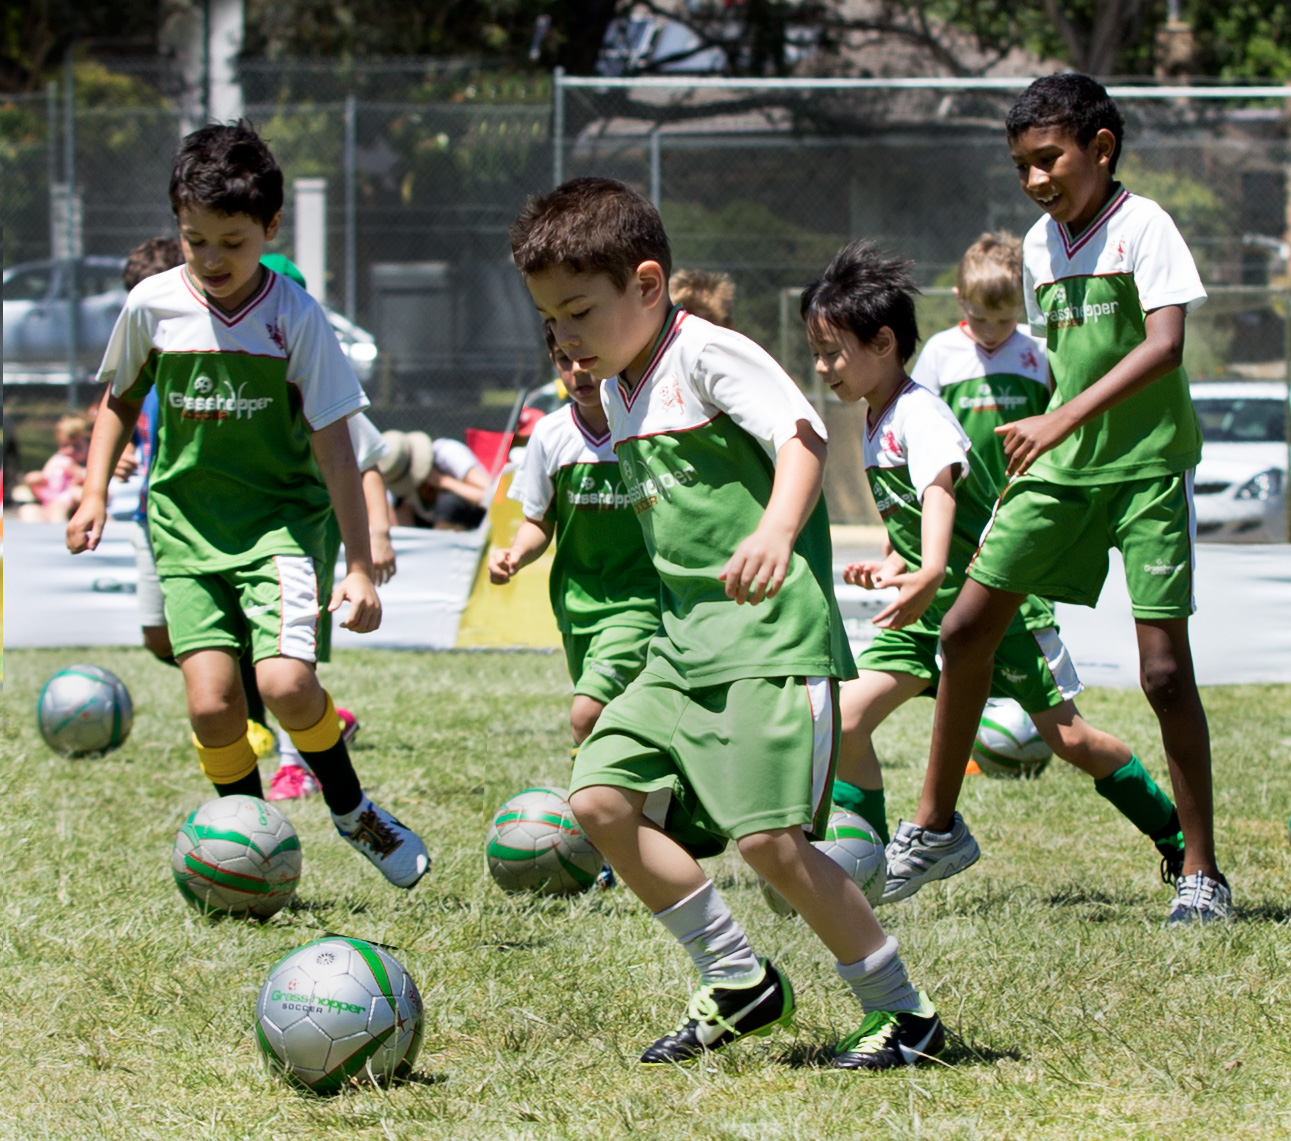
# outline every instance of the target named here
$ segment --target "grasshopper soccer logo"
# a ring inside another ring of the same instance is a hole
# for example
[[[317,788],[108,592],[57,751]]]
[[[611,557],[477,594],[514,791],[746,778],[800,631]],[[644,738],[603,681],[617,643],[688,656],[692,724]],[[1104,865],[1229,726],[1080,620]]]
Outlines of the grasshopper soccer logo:
[[[243,383],[235,389],[231,381],[225,379],[218,383],[209,376],[199,375],[192,379],[189,393],[172,391],[168,396],[168,404],[178,410],[181,419],[224,422],[229,419],[250,420],[256,412],[262,411],[273,403],[274,397],[256,397],[246,395],[247,383]]]

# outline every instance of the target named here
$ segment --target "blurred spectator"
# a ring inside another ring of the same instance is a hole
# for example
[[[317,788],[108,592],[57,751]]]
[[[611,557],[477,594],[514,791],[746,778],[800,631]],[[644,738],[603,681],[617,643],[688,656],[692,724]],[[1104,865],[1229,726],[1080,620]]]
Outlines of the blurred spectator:
[[[19,446],[16,434],[10,432],[4,435],[3,448],[3,505],[7,507],[15,503],[14,490],[23,484],[23,477]]]
[[[57,451],[38,472],[28,472],[24,480],[37,502],[20,506],[18,518],[25,521],[66,522],[79,504],[86,473],[85,465],[89,444],[89,423],[86,417],[79,415],[65,415],[58,420],[55,429]]]
[[[157,236],[141,242],[129,254],[123,274],[123,280],[127,291],[131,290],[142,280],[182,264],[183,257],[177,237]]]
[[[448,439],[433,439],[425,432],[386,431],[382,434],[389,450],[380,463],[380,470],[393,497],[395,522],[401,525],[463,530],[477,527],[487,514],[483,502],[490,481],[478,459],[464,443]]]
[[[671,300],[693,314],[720,326],[731,328],[732,309],[735,293],[735,283],[726,273],[697,270],[680,270],[672,274],[669,283],[669,292]]]

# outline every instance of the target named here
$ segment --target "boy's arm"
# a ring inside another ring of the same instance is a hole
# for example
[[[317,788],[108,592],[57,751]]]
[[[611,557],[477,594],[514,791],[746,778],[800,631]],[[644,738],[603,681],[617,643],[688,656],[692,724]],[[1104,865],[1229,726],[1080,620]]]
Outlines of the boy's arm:
[[[494,549],[490,555],[488,565],[490,581],[499,585],[507,583],[521,569],[539,557],[547,548],[554,532],[554,521],[526,518],[518,530],[510,547],[506,549]]]
[[[381,605],[374,586],[367,513],[361,482],[346,421],[342,418],[312,433],[310,443],[331,500],[345,548],[347,573],[342,582],[334,589],[328,608],[334,613],[347,599],[350,603],[350,612],[342,627],[360,633],[370,632],[380,627]]]
[[[1185,305],[1167,305],[1147,313],[1145,319],[1146,338],[1099,380],[1061,407],[1041,415],[1022,419],[995,429],[1002,436],[1009,477],[1025,472],[1036,459],[1059,444],[1078,428],[1179,367],[1183,359]]]
[[[827,445],[806,421],[799,421],[797,433],[782,445],[776,455],[775,472],[771,495],[756,531],[741,542],[718,577],[726,584],[726,595],[739,603],[755,604],[778,593],[787,573],[794,543],[820,498]]]
[[[916,571],[875,578],[875,585],[880,587],[895,586],[899,588],[898,598],[873,619],[873,624],[886,629],[900,629],[918,620],[932,603],[945,577],[955,514],[955,469],[953,465],[943,468],[923,492],[921,519],[921,565]]]
[[[362,490],[368,517],[370,545],[373,569],[373,583],[378,586],[388,582],[396,572],[396,557],[391,541],[386,486],[378,468],[370,468],[362,472],[361,478]]]
[[[67,523],[66,541],[69,551],[75,554],[98,547],[106,517],[108,485],[120,457],[131,437],[143,402],[128,401],[109,393],[96,416],[86,463],[86,474],[79,506]]]
[[[473,505],[481,506],[488,486],[488,478],[481,467],[476,466],[471,468],[465,477],[461,479],[434,468],[428,478],[428,482],[437,489],[454,493]]]

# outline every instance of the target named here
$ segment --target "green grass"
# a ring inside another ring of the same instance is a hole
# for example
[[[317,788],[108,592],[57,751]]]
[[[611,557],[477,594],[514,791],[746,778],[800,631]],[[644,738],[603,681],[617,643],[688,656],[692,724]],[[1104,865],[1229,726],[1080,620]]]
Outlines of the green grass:
[[[1290,906],[1291,702],[1285,686],[1206,689],[1213,736],[1221,862],[1235,886],[1239,921],[1221,929],[1163,930],[1169,892],[1158,880],[1154,851],[1072,771],[1059,764],[1034,783],[967,781],[962,807],[985,851],[974,870],[878,913],[953,1032],[943,1065],[873,1076],[822,1071],[823,1051],[858,1024],[859,1014],[821,946],[799,920],[779,920],[763,905],[753,876],[729,853],[710,869],[758,949],[786,969],[800,998],[795,1030],[735,1046],[699,1068],[662,1072],[636,1066],[638,1051],[674,1023],[694,982],[690,963],[624,889],[559,901],[504,896],[484,872],[483,835],[495,807],[517,789],[567,775],[567,681],[558,655],[341,653],[323,679],[364,721],[353,755],[368,789],[426,836],[436,860],[430,876],[409,895],[392,889],[336,837],[318,799],[290,807],[306,855],[298,904],[266,923],[204,920],[182,903],[169,874],[169,850],[183,817],[210,796],[188,744],[180,677],[138,651],[9,651],[3,763],[0,767],[0,1137],[9,1138],[596,1138],[794,1139],[857,1138],[1264,1138],[1291,1134]],[[329,931],[390,943],[418,982],[426,1005],[426,1036],[415,1080],[390,1090],[355,1089],[327,1099],[295,1093],[261,1069],[252,1035],[253,1001],[270,965],[288,950]],[[138,704],[132,738],[110,758],[76,762],[51,755],[37,735],[31,710],[45,676],[78,659],[107,666],[124,678]],[[893,818],[913,810],[932,704],[912,702],[880,734]],[[1156,726],[1140,694],[1096,690],[1080,702],[1089,719],[1131,741],[1151,772],[1165,780]]]

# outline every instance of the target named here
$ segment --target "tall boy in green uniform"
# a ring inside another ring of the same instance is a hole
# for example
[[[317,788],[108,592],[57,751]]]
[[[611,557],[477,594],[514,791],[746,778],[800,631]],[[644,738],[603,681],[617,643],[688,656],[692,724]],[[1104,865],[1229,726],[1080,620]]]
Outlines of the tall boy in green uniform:
[[[694,857],[717,853],[733,838],[746,862],[798,911],[829,948],[867,1016],[833,1061],[839,1069],[883,1068],[916,1062],[939,1051],[945,1036],[932,1005],[910,985],[893,939],[885,937],[857,884],[809,843],[827,813],[836,738],[837,683],[854,672],[833,594],[828,526],[821,491],[825,432],[819,418],[780,367],[752,341],[671,306],[667,289],[671,252],[657,211],[643,197],[611,179],[577,179],[527,204],[511,230],[512,252],[539,311],[568,357],[598,379],[623,478],[662,584],[662,626],[640,677],[608,706],[576,758],[570,801],[579,822],[619,875],[693,957],[701,983],[679,1026],[644,1051],[643,1063],[685,1062],[746,1035],[767,1033],[793,1015],[792,988],[778,969],[759,957]]]
[[[1017,99],[1006,120],[1009,145],[1025,191],[1046,213],[1023,240],[1026,295],[1032,326],[1045,332],[1055,391],[1047,412],[1003,427],[1009,481],[958,600],[942,624],[943,669],[923,794],[913,826],[889,848],[889,882],[905,880],[909,890],[962,869],[961,851],[975,843],[954,810],[975,731],[990,685],[992,655],[1027,593],[1092,607],[1101,589],[1111,546],[1123,553],[1140,654],[1142,688],[1158,719],[1185,842],[1185,857],[1168,923],[1227,919],[1231,913],[1231,890],[1215,862],[1209,732],[1194,678],[1187,621],[1194,608],[1192,474],[1200,454],[1200,435],[1182,366],[1185,315],[1206,298],[1190,253],[1169,216],[1155,203],[1126,192],[1113,178],[1125,128],[1119,110],[1096,80],[1074,73],[1038,79]]]

